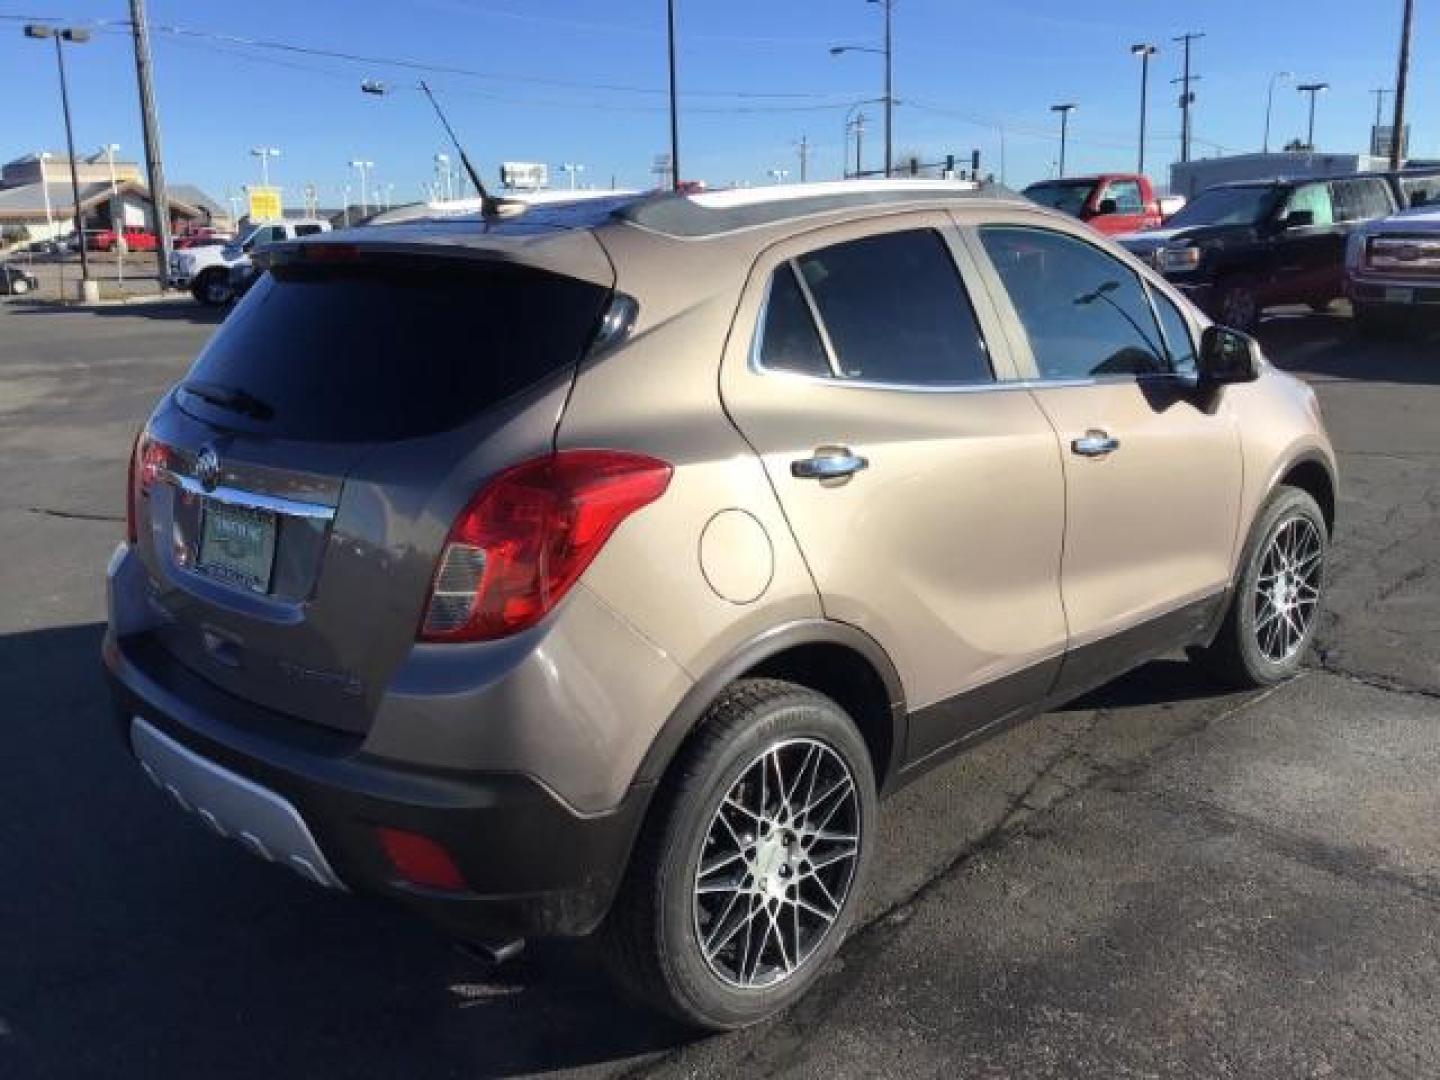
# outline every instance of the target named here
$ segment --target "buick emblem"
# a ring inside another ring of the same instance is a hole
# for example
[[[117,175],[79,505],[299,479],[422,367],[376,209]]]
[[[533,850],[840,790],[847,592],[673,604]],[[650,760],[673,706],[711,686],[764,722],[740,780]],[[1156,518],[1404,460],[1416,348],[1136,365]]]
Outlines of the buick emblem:
[[[195,469],[196,478],[207,492],[215,489],[219,482],[221,475],[220,461],[214,449],[206,446],[196,458]]]

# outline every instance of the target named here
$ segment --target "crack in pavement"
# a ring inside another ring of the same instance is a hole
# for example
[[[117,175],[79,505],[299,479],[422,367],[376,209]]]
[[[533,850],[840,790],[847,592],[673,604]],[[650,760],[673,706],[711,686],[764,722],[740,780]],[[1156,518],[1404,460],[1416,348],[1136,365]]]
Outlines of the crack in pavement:
[[[27,512],[32,514],[68,520],[76,520],[96,522],[119,523],[125,520],[123,516],[82,511],[76,511],[45,507],[33,507],[26,507]]]
[[[1410,683],[1379,674],[1352,671],[1330,661],[1325,653],[1317,648],[1316,653],[1319,665],[1307,665],[1306,670],[1322,672],[1361,685],[1386,692],[1416,696],[1434,700],[1440,698],[1440,689]]]

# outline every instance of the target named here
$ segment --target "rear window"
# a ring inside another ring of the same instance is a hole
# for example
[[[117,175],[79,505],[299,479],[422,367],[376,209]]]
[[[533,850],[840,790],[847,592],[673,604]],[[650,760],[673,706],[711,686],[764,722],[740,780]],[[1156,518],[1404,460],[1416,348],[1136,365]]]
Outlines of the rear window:
[[[181,390],[179,400],[185,410],[217,425],[289,438],[328,441],[368,441],[415,437],[452,428],[579,359],[595,328],[609,289],[534,269],[473,261],[409,259],[319,265],[279,265],[262,277],[225,321],[199,357],[185,380],[236,393],[259,406],[242,414]]]

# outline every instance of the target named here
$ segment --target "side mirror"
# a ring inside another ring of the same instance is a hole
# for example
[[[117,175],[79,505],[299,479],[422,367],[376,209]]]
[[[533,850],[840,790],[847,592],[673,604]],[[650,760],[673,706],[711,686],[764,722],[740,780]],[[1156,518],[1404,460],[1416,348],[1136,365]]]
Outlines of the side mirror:
[[[1225,327],[1213,325],[1205,330],[1202,336],[1197,368],[1200,380],[1211,385],[1249,382],[1258,379],[1261,359],[1261,351],[1258,342],[1248,335]]]
[[[1310,227],[1314,225],[1314,212],[1310,210],[1296,210],[1288,213],[1281,222],[1282,228],[1287,230]]]
[[[1099,203],[1097,213],[1099,216],[1112,215],[1118,213],[1118,204],[1116,200],[1112,198],[1105,198]]]

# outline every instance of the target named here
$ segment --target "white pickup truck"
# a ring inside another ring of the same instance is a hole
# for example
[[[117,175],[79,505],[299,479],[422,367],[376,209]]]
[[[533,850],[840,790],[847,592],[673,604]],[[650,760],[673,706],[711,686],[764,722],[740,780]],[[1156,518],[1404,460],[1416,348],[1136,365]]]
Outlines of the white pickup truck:
[[[1381,336],[1440,325],[1440,205],[1426,204],[1382,219],[1370,221],[1350,234],[1346,255],[1347,294],[1352,303],[1356,323],[1361,332]]]
[[[228,245],[192,248],[174,252],[171,257],[169,285],[173,288],[188,288],[199,303],[211,306],[223,305],[231,299],[230,273],[232,268],[247,262],[252,252],[267,245],[330,231],[330,223],[319,219],[299,219],[281,222],[257,225],[237,241]]]

